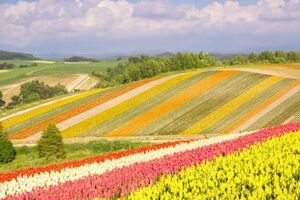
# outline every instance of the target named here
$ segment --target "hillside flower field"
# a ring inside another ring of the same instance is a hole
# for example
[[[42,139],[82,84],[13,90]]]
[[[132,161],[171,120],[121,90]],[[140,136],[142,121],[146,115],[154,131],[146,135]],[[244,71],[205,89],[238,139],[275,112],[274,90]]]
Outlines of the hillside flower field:
[[[201,140],[190,140],[157,144],[125,151],[118,152],[52,166],[21,170],[0,174],[0,199],[91,199],[116,198],[121,197],[125,199],[192,199],[223,198],[270,199],[279,198],[295,199],[299,198],[300,156],[299,152],[300,146],[300,123],[292,123],[251,132],[234,133]]]
[[[33,139],[38,139],[41,132],[50,123],[55,123],[61,131],[64,138],[92,137],[98,136],[109,137],[143,136],[154,135],[190,135],[224,133],[228,133],[255,130],[291,122],[296,122],[300,120],[300,104],[298,100],[300,92],[300,81],[295,79],[235,70],[220,71],[216,70],[195,70],[186,72],[150,78],[120,86],[104,89],[96,89],[76,95],[45,104],[22,113],[4,117],[1,121],[12,140]],[[278,112],[277,106],[281,108]]]

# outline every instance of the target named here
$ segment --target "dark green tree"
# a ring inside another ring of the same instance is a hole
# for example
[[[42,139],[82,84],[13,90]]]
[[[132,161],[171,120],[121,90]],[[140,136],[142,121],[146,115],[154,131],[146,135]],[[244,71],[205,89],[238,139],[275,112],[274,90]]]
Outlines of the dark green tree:
[[[37,144],[37,148],[38,150],[39,156],[47,159],[54,158],[64,159],[66,157],[66,153],[64,147],[64,145],[61,134],[58,128],[57,128],[55,124],[49,124],[47,128],[43,131],[42,136],[39,140]]]
[[[10,162],[14,160],[16,156],[16,152],[11,142],[8,138],[8,137],[7,133],[4,130],[2,125],[0,122],[0,163],[6,163]]]
[[[258,61],[258,55],[256,53],[252,52],[248,55],[248,59],[250,63],[257,63]]]

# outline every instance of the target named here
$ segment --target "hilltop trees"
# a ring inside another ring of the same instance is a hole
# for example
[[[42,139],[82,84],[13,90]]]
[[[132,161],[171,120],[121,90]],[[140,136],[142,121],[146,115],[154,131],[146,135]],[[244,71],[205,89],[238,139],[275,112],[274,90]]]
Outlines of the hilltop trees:
[[[54,158],[63,159],[66,157],[66,153],[65,151],[63,142],[61,134],[58,128],[53,124],[49,124],[47,128],[43,131],[42,136],[38,142],[37,145],[38,152],[40,157],[43,157],[47,159],[54,157]]]
[[[9,141],[7,134],[4,130],[1,123],[0,124],[0,163],[6,163],[10,162],[14,160],[16,155],[16,152],[11,142],[12,141]]]
[[[228,65],[250,64],[270,63],[274,64],[278,64],[291,63],[300,62],[300,54],[299,52],[291,51],[287,52],[281,51],[273,51],[275,52],[269,51],[264,51],[258,54],[257,54],[253,52],[251,53],[247,56],[238,55],[233,58],[229,61],[223,62],[223,64]]]
[[[108,82],[116,84],[122,84],[147,78],[153,77],[161,73],[175,71],[190,69],[202,68],[214,66],[216,65],[216,61],[213,57],[208,54],[204,53],[178,53],[169,57],[155,57],[147,56],[131,57],[125,62],[121,62],[114,68],[108,68],[106,73],[94,73],[92,74],[100,78],[102,83],[106,83]],[[105,77],[110,77],[110,81],[108,78]]]
[[[20,91],[19,95],[15,95],[10,99],[13,100],[9,103],[8,108],[12,108],[17,105],[21,103],[29,103],[33,102],[38,101],[41,99],[45,99],[50,98],[54,96],[60,95],[68,93],[67,88],[66,90],[65,86],[59,84],[55,86],[51,87],[48,85],[44,83],[37,80],[33,80],[35,81],[28,82],[21,85]]]

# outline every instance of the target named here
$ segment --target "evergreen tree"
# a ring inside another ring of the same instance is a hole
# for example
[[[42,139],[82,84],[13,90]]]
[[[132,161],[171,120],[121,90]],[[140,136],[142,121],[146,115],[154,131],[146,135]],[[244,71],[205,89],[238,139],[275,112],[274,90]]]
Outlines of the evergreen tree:
[[[11,142],[8,138],[7,134],[4,130],[2,124],[0,123],[0,157],[0,163],[6,163],[10,162],[14,160],[16,155],[16,152]]]
[[[42,136],[38,142],[37,144],[37,148],[39,153],[39,156],[48,159],[52,157],[65,159],[64,158],[66,157],[66,153],[65,151],[63,142],[61,134],[59,130],[56,126],[55,124],[49,124],[47,128],[43,131]]]

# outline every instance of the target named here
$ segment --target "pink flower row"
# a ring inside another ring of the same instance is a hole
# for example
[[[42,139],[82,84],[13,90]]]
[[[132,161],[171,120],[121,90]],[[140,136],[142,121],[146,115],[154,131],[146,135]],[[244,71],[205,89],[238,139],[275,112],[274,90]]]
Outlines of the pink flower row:
[[[142,163],[138,163],[130,166],[112,170],[100,175],[94,175],[85,177],[75,181],[71,181],[55,186],[51,186],[48,188],[37,188],[30,192],[24,193],[18,196],[12,196],[6,198],[8,199],[67,199],[93,199],[94,197],[105,198],[119,197],[127,194],[139,188],[155,182],[158,177],[164,174],[173,174],[177,173],[184,168],[192,166],[203,162],[207,160],[212,160],[217,156],[225,156],[228,154],[236,152],[255,144],[268,140],[274,137],[278,137],[284,134],[299,130],[300,128],[300,123],[294,123],[292,124],[284,125],[277,127],[266,129],[247,135],[239,137],[236,139],[226,141],[202,147],[195,149],[177,153],[157,159]]]

